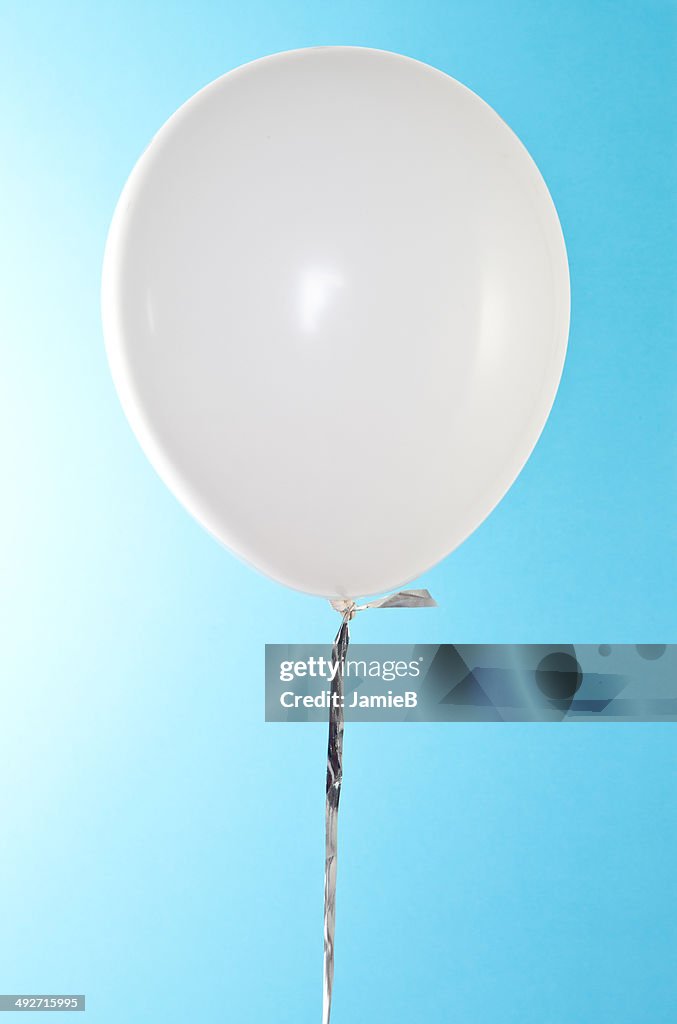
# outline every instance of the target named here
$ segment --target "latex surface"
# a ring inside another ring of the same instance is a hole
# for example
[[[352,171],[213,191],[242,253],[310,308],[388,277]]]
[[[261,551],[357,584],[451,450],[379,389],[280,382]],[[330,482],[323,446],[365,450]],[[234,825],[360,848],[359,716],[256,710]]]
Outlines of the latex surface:
[[[120,199],[107,244],[103,285],[104,327],[110,362],[125,411],[147,455],[169,487],[197,519],[231,550],[283,584],[325,596],[356,597],[398,587],[450,553],[490,512],[523,467],[545,423],[559,382],[568,334],[569,288],[565,248],[555,208],[537,168],[518,139],[490,107],[462,85],[435,69],[395,54],[356,48],[320,48],[280,54],[237,69],[196,94],[161,129],[137,164]]]

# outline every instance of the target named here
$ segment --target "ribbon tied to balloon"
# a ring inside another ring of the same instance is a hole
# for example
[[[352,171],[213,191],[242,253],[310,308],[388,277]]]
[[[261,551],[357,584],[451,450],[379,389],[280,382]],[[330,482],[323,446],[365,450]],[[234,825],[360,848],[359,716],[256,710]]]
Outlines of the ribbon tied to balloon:
[[[565,246],[555,207],[536,165],[514,133],[490,106],[446,73],[399,54],[354,47],[322,47],[277,54],[233,70],[192,96],[157,133],[129,176],[113,217],[105,253],[102,292],[104,332],[111,371],[127,418],[160,477],[201,524],[238,557],[284,585],[329,599],[343,617],[333,657],[345,657],[348,622],[363,596],[390,592],[418,577],[455,549],[496,506],[524,466],[546,422],[562,375],[569,325],[569,282]],[[325,913],[325,1022],[331,1008],[331,977],[327,988],[327,917]],[[330,748],[339,749],[343,722],[330,722]],[[330,884],[330,927],[333,958],[333,898]],[[397,596],[379,604],[394,608]]]

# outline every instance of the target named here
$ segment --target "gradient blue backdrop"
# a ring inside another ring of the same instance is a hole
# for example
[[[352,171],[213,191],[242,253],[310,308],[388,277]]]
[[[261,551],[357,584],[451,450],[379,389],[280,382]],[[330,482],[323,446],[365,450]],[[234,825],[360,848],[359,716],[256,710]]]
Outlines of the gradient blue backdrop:
[[[263,725],[263,643],[330,639],[337,622],[324,603],[282,589],[246,569],[200,530],[155,477],[123,419],[107,370],[98,315],[101,256],[110,216],[126,175],[157,127],[195,90],[236,65],[270,52],[314,44],[358,44],[400,51],[442,68],[484,96],[519,134],[542,170],[560,213],[571,262],[573,313],[570,350],[560,394],[537,451],[506,499],[474,536],[424,580],[441,603],[437,611],[371,613],[354,626],[360,641],[674,642],[674,536],[675,206],[667,199],[675,157],[675,5],[669,2],[431,0],[371,2],[0,2],[0,301],[2,461],[2,586],[0,804],[0,991],[87,992],[91,1024],[203,1021],[316,1023],[320,1014],[324,728]],[[452,1021],[476,1024],[631,1024],[668,1021],[676,994],[674,726],[361,726],[347,733],[337,945],[336,1022]]]

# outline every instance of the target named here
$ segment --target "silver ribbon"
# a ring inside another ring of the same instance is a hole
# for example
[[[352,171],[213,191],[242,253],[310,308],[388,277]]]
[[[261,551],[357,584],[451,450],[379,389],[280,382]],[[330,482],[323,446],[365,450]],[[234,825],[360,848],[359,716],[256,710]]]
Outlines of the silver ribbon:
[[[332,648],[332,679],[330,704],[326,786],[325,827],[324,943],[323,1024],[330,1023],[334,970],[334,952],[337,862],[338,815],[343,769],[344,697],[344,673],[350,637],[349,624],[356,612],[371,608],[404,608],[437,606],[427,590],[410,590],[395,593],[374,601],[359,605],[349,600],[331,600],[332,607],[342,615],[342,620]]]

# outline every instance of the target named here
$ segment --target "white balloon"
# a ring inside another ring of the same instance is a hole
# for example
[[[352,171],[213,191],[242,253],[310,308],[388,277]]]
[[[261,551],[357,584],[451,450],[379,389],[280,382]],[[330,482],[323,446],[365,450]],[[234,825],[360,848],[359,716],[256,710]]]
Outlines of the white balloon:
[[[241,67],[210,84],[181,107],[157,134],[129,177],[115,213],[106,249],[103,280],[103,319],[110,365],[127,417],[159,475],[199,522],[236,554],[281,583],[316,595],[351,598],[386,591],[409,581],[445,557],[479,525],[509,488],[533,449],[552,406],[564,362],[569,320],[569,282],[565,247],[555,208],[536,166],[516,136],[486,103],[446,74],[402,55],[360,48],[332,47],[283,52]]]

